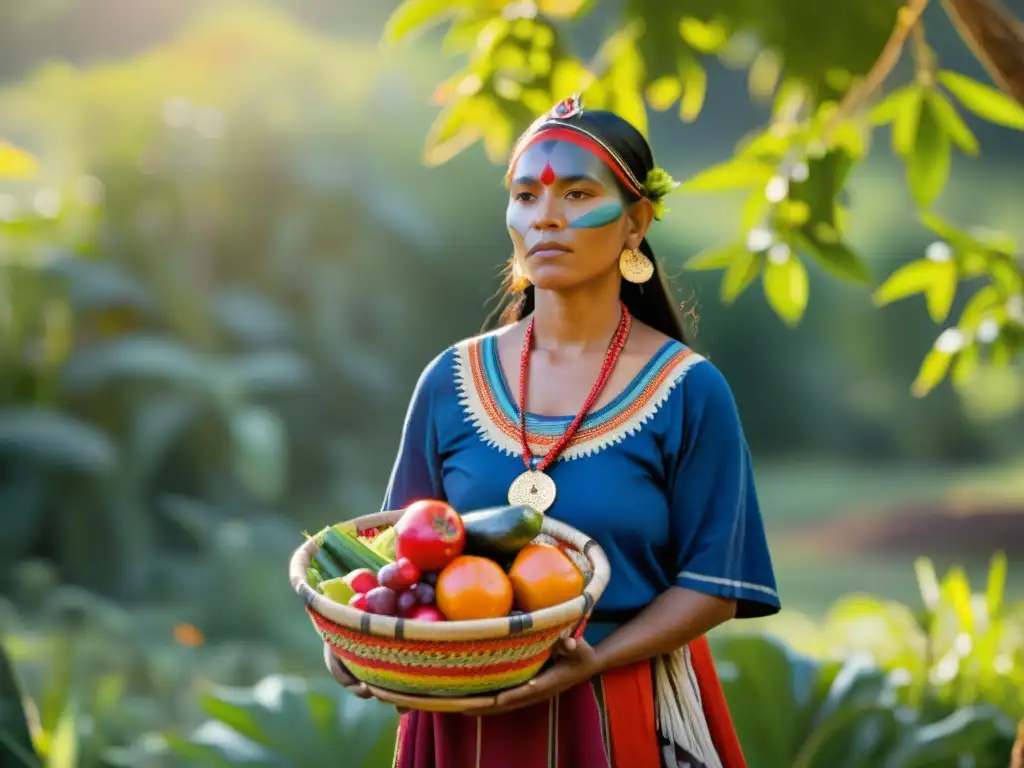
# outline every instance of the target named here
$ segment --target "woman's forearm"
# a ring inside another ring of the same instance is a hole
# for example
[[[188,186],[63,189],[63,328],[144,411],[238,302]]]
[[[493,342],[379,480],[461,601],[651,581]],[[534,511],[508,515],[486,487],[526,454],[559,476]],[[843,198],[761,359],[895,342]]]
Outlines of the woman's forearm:
[[[736,610],[736,601],[716,597],[679,587],[673,586],[659,596],[643,611],[596,646],[595,651],[600,669],[604,671],[669,653],[689,643],[720,624],[734,617]]]

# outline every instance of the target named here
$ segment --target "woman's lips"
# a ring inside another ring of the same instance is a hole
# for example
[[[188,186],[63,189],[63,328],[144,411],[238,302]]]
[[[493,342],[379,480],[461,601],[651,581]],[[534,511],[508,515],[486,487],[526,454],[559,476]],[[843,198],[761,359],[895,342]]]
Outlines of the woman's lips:
[[[549,242],[544,242],[536,245],[529,251],[529,256],[542,258],[559,256],[570,252],[569,248],[561,244]]]

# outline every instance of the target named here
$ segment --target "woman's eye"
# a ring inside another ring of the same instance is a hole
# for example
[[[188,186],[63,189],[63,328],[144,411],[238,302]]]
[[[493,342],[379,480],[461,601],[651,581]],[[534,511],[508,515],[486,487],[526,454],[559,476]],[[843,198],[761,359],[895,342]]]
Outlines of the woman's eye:
[[[590,193],[584,190],[571,190],[566,194],[566,198],[573,200],[582,200],[591,197]]]
[[[523,202],[528,202],[534,198],[533,194],[529,192],[520,192],[515,195],[515,200]]]

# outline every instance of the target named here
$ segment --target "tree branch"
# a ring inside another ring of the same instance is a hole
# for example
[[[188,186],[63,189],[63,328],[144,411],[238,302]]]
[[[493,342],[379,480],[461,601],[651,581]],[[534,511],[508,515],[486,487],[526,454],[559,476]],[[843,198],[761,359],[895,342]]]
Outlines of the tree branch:
[[[998,0],[942,0],[945,9],[961,37],[986,69],[994,82],[1017,101],[1024,106],[1024,23],[1001,6]]]
[[[929,0],[908,0],[898,13],[896,24],[882,51],[862,81],[848,91],[829,122],[828,127],[824,132],[826,137],[847,118],[857,110],[882,84],[898,63],[905,42],[916,25],[928,4]]]

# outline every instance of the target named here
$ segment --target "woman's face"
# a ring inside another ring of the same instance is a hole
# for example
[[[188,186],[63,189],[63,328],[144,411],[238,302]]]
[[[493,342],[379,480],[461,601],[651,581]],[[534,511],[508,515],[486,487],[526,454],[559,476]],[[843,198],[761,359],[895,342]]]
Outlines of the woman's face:
[[[583,284],[616,269],[623,248],[637,248],[651,220],[643,215],[642,206],[630,206],[613,172],[597,155],[571,142],[562,140],[542,140],[527,148],[519,158],[511,174],[510,196],[506,220],[518,262],[525,276],[538,288],[560,290]]]

